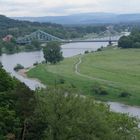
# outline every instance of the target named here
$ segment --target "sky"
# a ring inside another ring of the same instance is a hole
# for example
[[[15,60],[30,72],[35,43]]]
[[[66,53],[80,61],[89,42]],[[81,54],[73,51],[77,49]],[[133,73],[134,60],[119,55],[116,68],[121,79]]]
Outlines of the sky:
[[[140,0],[0,0],[0,14],[5,15],[11,17],[16,17],[39,16],[57,16],[66,15],[83,13],[98,12],[102,12],[121,13],[140,13]]]

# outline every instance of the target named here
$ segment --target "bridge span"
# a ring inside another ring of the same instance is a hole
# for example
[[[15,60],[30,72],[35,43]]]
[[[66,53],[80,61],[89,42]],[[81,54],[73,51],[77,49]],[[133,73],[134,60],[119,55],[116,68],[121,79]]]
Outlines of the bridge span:
[[[64,43],[69,43],[84,42],[109,42],[107,43],[112,44],[114,42],[118,42],[118,39],[115,39],[110,37],[107,39],[108,38],[94,39],[88,40],[90,39],[84,40],[80,39],[74,40],[64,40],[54,36],[43,31],[39,30],[37,31],[36,31],[30,34],[23,37],[21,37],[17,38],[16,42],[18,43],[16,44],[32,44],[30,43],[34,40],[36,40],[42,43],[46,43],[52,41],[58,41]]]
[[[96,39],[92,40],[64,40],[61,42],[66,43],[72,43],[85,42],[113,42],[111,43],[115,42],[113,43],[118,42],[118,39],[111,40],[107,40],[106,38],[106,40],[102,39]]]

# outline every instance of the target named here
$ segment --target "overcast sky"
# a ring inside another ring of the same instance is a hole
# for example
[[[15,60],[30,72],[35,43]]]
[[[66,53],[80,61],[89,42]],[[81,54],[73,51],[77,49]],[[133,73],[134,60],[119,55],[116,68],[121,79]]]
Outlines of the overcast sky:
[[[8,16],[52,16],[65,15],[89,12],[103,12],[122,13],[140,13],[140,0],[0,0],[0,14],[2,14]]]

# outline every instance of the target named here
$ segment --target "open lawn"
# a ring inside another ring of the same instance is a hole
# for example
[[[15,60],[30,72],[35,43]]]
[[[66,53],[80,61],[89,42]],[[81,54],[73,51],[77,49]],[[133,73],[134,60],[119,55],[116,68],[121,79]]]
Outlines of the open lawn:
[[[104,51],[91,53],[83,55],[76,56],[71,58],[67,58],[63,61],[56,65],[42,64],[39,65],[28,72],[28,76],[31,77],[37,78],[43,82],[44,84],[51,85],[67,86],[75,88],[81,92],[82,94],[94,96],[96,99],[108,101],[117,101],[133,105],[140,105],[140,49],[117,49],[113,48],[111,49],[105,49]],[[102,95],[96,94],[93,90],[95,86],[96,88],[100,85],[108,94],[106,95]],[[129,93],[130,95],[131,96],[123,97],[119,97],[122,92]]]

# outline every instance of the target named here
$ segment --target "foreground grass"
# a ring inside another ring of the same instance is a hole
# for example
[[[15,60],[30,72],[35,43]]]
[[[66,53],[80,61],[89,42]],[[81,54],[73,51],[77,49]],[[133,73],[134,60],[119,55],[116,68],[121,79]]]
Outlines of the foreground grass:
[[[90,95],[94,95],[95,98],[101,100],[108,101],[106,100],[113,101],[117,101],[133,105],[140,105],[140,49],[108,49],[103,51],[94,53],[90,53],[85,55],[72,57],[73,58],[67,58],[62,62],[56,65],[43,64],[39,65],[35,68],[28,72],[28,76],[37,78],[43,82],[44,84],[51,85],[62,85],[61,82],[63,80],[65,81],[63,85],[63,86],[67,86],[75,88],[80,91],[81,91],[82,94]],[[97,83],[101,85],[109,94],[105,96],[103,96],[95,95],[93,91],[92,90]],[[125,91],[131,94],[131,97],[127,97],[123,98],[119,97],[120,93]],[[78,66],[78,72],[82,75],[77,75],[75,72],[75,66],[79,61],[79,57],[80,57],[82,61]]]

